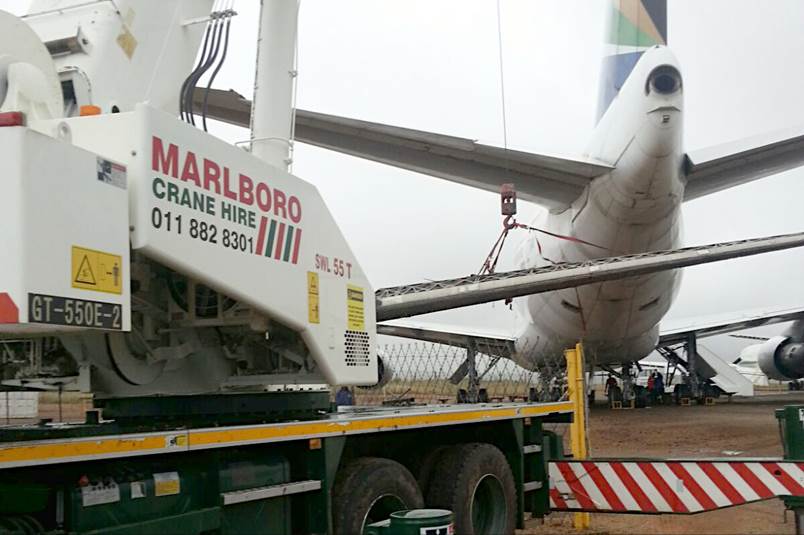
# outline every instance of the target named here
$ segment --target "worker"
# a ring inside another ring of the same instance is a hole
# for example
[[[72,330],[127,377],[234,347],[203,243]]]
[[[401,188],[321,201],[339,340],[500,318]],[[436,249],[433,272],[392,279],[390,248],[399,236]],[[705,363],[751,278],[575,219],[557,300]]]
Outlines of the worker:
[[[345,386],[342,386],[336,395],[335,401],[337,406],[350,406],[354,405],[354,401],[352,392]]]
[[[656,376],[654,382],[654,399],[660,403],[663,403],[664,386],[663,377],[660,372],[656,372]]]
[[[604,394],[606,395],[609,402],[609,405],[611,408],[613,399],[612,399],[615,390],[618,385],[616,380],[611,373],[609,374],[604,387]]]
[[[651,372],[648,377],[647,381],[646,388],[648,392],[648,396],[652,404],[654,400],[655,375],[655,372]]]
[[[618,386],[617,385],[617,381],[613,376],[612,374],[609,374],[607,379],[605,383],[604,392],[605,395],[608,395],[612,387]]]

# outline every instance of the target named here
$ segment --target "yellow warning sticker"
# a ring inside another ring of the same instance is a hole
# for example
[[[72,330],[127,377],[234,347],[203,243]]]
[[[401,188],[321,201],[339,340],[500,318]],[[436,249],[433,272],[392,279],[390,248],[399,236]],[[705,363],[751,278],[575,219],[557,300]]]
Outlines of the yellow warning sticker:
[[[307,272],[308,290],[308,321],[312,324],[320,324],[319,299],[319,275],[314,272]]]
[[[162,496],[175,495],[181,492],[180,478],[178,472],[168,472],[164,473],[153,473],[155,492],[155,496]]]
[[[71,279],[73,288],[118,294],[122,294],[123,267],[121,256],[90,249],[74,246],[72,248]]]
[[[365,331],[364,296],[364,288],[352,285],[347,285],[347,329],[355,331]]]

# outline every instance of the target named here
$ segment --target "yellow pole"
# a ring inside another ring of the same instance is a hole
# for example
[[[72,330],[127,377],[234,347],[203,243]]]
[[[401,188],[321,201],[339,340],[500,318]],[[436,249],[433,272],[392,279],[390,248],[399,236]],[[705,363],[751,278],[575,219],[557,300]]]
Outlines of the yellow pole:
[[[566,350],[568,391],[569,399],[573,405],[573,421],[570,426],[571,451],[575,459],[585,459],[587,455],[586,412],[585,408],[586,394],[584,386],[583,344],[579,343],[572,349]],[[590,513],[574,513],[573,523],[576,529],[586,529],[590,527]]]

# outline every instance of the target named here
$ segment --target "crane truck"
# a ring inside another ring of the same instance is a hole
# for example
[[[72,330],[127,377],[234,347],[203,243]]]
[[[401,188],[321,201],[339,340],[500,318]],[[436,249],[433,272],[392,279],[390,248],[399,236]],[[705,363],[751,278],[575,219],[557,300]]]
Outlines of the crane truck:
[[[297,0],[262,0],[250,141],[245,151],[206,132],[208,92],[227,54],[233,6],[211,0],[33,0],[25,17],[0,13],[0,339],[47,339],[31,368],[2,369],[3,388],[71,388],[92,394],[94,407],[80,423],[43,422],[0,427],[0,533],[272,533],[388,533],[396,520],[410,521],[418,534],[505,534],[523,526],[526,514],[542,516],[552,510],[600,510],[573,497],[581,488],[566,466],[548,462],[562,456],[562,443],[544,424],[569,421],[578,409],[569,401],[333,408],[329,385],[378,386],[394,372],[377,351],[377,321],[641,273],[804,245],[801,234],[531,271],[436,282],[376,292],[315,186],[288,172],[292,142]],[[429,515],[399,512],[435,507]]]
[[[252,138],[247,151],[205,132],[205,118],[188,109],[203,73],[215,73],[226,52],[232,10],[209,0],[34,0],[25,17],[0,12],[0,149],[5,168],[0,179],[0,337],[57,339],[44,358],[49,375],[28,379],[93,393],[95,407],[82,423],[9,426],[0,430],[0,533],[355,533],[395,511],[432,506],[454,511],[457,529],[466,533],[507,533],[522,525],[525,512],[546,513],[548,506],[542,423],[569,417],[569,403],[476,405],[332,411],[328,385],[376,385],[392,371],[378,361],[374,290],[315,186],[287,172],[293,119],[292,100],[297,1],[267,0],[262,5]]]

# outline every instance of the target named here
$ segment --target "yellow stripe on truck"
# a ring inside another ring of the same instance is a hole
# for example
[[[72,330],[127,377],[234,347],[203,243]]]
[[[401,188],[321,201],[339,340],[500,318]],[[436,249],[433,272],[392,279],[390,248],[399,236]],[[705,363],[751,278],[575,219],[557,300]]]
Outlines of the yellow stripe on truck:
[[[164,435],[150,437],[105,439],[99,438],[54,443],[40,444],[5,446],[0,449],[0,466],[7,463],[17,463],[27,461],[34,461],[104,455],[141,453],[145,453],[149,450],[163,450],[166,446],[166,439]]]
[[[240,428],[226,430],[190,431],[190,448],[205,446],[217,446],[234,443],[268,441],[274,439],[339,434],[350,434],[371,431],[393,430],[439,424],[456,424],[480,421],[487,419],[494,420],[504,418],[535,416],[547,413],[571,411],[572,406],[569,402],[559,405],[553,405],[513,408],[484,410],[455,413],[448,412],[358,420],[331,421],[300,424],[278,427]]]
[[[568,402],[532,406],[508,407],[463,411],[446,411],[421,414],[371,417],[355,417],[312,422],[303,422],[285,425],[276,424],[219,429],[180,430],[144,436],[129,436],[65,439],[27,443],[14,443],[0,446],[0,468],[24,466],[40,463],[87,460],[100,457],[128,456],[212,448],[245,443],[285,441],[309,437],[350,434],[422,427],[433,425],[446,425],[505,419],[571,412],[572,404]]]

